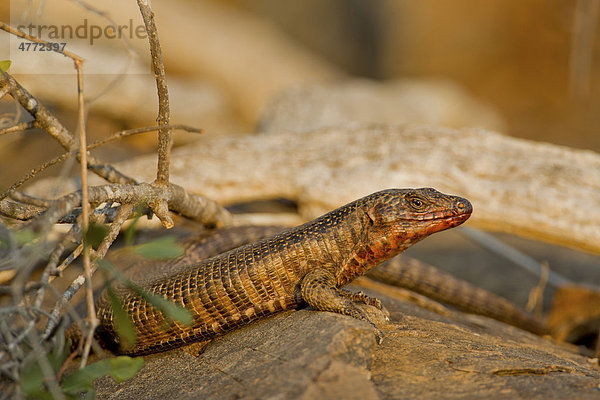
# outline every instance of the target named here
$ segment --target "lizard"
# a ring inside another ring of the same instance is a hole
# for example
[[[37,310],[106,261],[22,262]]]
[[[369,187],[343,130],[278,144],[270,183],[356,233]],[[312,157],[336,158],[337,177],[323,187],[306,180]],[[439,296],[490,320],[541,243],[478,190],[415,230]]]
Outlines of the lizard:
[[[117,333],[113,311],[106,293],[99,298],[96,305],[99,324],[98,335],[118,353],[136,355],[160,352],[193,343],[203,346],[216,337],[257,320],[279,312],[308,305],[317,310],[335,312],[367,322],[373,327],[377,342],[381,344],[384,334],[356,303],[369,304],[381,309],[381,302],[362,293],[351,293],[341,288],[349,282],[431,234],[460,225],[470,217],[473,209],[469,201],[461,197],[444,194],[430,188],[415,189],[390,189],[374,193],[350,203],[304,224],[217,255],[209,259],[191,263],[155,277],[141,279],[136,283],[144,290],[164,297],[189,310],[194,317],[191,327],[172,321],[168,322],[162,313],[150,305],[132,289],[123,286],[117,290],[117,295],[133,323],[137,339],[133,346],[123,346]]]
[[[400,287],[452,306],[468,313],[481,315],[501,321],[539,335],[548,334],[549,330],[544,320],[523,310],[504,298],[456,277],[420,260],[401,254],[382,263],[365,274],[368,278],[390,285]],[[283,231],[287,227],[276,225],[242,225],[185,234],[176,243],[184,250],[182,255],[176,258],[160,261],[149,262],[147,259],[139,258],[123,265],[128,276],[135,281],[149,275],[155,276],[181,267],[187,264],[209,258],[251,242],[256,241]],[[118,253],[116,260],[123,258],[122,254]]]

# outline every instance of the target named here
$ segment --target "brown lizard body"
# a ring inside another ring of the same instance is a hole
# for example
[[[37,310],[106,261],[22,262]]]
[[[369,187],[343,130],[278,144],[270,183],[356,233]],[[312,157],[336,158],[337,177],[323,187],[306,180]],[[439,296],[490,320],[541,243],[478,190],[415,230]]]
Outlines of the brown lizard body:
[[[549,333],[545,321],[523,310],[506,299],[445,272],[429,264],[401,254],[381,264],[367,273],[366,277],[391,285],[407,289],[452,306],[466,312],[486,316],[518,327],[540,335]],[[192,262],[206,259],[254,241],[260,240],[285,230],[283,226],[235,226],[205,233],[189,235],[178,243],[184,248],[184,253],[181,257],[165,262],[153,264],[144,259],[130,267],[129,274],[133,280],[139,280],[142,276],[167,273]]]
[[[190,343],[206,341],[265,316],[307,304],[318,310],[337,312],[368,322],[374,327],[379,342],[383,336],[370,319],[354,302],[379,305],[378,300],[344,291],[340,288],[377,265],[431,234],[463,223],[471,214],[473,206],[465,199],[427,189],[392,189],[375,193],[341,207],[305,224],[229,251],[206,260],[190,264],[151,279],[141,279],[136,283],[148,292],[160,295],[188,309],[193,315],[193,324],[189,326],[167,321],[162,313],[150,305],[131,289],[123,288],[118,291],[119,297],[133,322],[137,336],[137,343],[132,347],[126,348],[120,344],[114,323],[113,312],[105,294],[97,303],[101,335],[113,341],[119,352],[129,354],[144,354],[166,350]]]

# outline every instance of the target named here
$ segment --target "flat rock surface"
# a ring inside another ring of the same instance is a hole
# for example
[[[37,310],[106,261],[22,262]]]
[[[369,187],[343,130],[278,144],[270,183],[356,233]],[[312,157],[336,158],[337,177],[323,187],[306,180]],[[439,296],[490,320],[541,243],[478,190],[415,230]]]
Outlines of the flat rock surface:
[[[111,378],[104,378],[97,383],[99,398],[138,399],[142,396],[147,399],[212,398],[226,399],[241,398],[263,399],[270,398],[338,398],[353,392],[360,399],[378,398],[368,370],[370,366],[375,342],[372,332],[366,324],[331,313],[322,314],[308,309],[283,313],[241,329],[216,340],[197,358],[180,350],[146,357],[146,365],[133,380],[115,385]]]
[[[463,398],[508,399],[520,398],[537,399],[565,398],[594,399],[600,397],[600,369],[588,359],[578,355],[569,347],[563,347],[523,331],[489,319],[450,311],[437,314],[396,298],[395,290],[381,286],[384,293],[371,289],[365,291],[380,298],[391,314],[390,324],[380,319],[380,326],[386,336],[382,345],[376,345],[372,328],[368,324],[340,315],[308,309],[283,313],[240,329],[213,341],[200,356],[196,358],[180,350],[145,357],[146,365],[134,379],[116,385],[111,377],[96,380],[98,399],[184,399],[199,398],[232,399],[334,399]]]

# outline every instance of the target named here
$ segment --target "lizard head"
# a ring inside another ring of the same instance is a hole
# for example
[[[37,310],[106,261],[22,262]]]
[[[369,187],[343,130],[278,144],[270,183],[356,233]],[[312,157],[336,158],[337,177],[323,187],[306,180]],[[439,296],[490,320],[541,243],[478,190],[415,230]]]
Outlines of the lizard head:
[[[387,253],[391,252],[390,257],[400,252],[431,234],[460,225],[468,219],[472,212],[472,206],[469,201],[461,197],[444,194],[432,188],[422,188],[418,189],[393,189],[379,192],[373,196],[371,205],[367,207],[367,231],[374,250],[378,249]]]
[[[469,201],[460,197],[443,194],[432,188],[422,188],[420,189],[391,189],[375,193],[360,200],[359,209],[364,210],[363,223],[363,240],[337,274],[338,285],[342,286],[377,265],[398,254],[415,243],[434,233],[460,225],[468,219],[472,212],[472,207]]]

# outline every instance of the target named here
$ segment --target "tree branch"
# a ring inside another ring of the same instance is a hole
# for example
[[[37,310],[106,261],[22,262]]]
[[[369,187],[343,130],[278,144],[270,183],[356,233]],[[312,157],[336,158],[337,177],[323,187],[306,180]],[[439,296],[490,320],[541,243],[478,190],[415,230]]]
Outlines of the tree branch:
[[[47,109],[10,75],[5,72],[0,77],[0,91],[4,88],[8,87],[11,95],[29,114],[35,118],[36,126],[50,134],[55,139],[56,139],[65,150],[70,151],[75,150],[75,145],[73,136],[48,109]],[[101,177],[112,183],[136,183],[134,180],[117,171],[112,167],[102,163],[90,155],[88,168]]]
[[[153,71],[155,76],[158,94],[159,106],[157,121],[160,127],[158,135],[158,164],[156,182],[159,185],[166,185],[169,181],[169,174],[170,152],[172,143],[171,130],[167,127],[170,120],[169,98],[161,49],[159,42],[158,35],[154,19],[154,15],[147,0],[138,0],[138,5],[144,21],[149,40]]]

